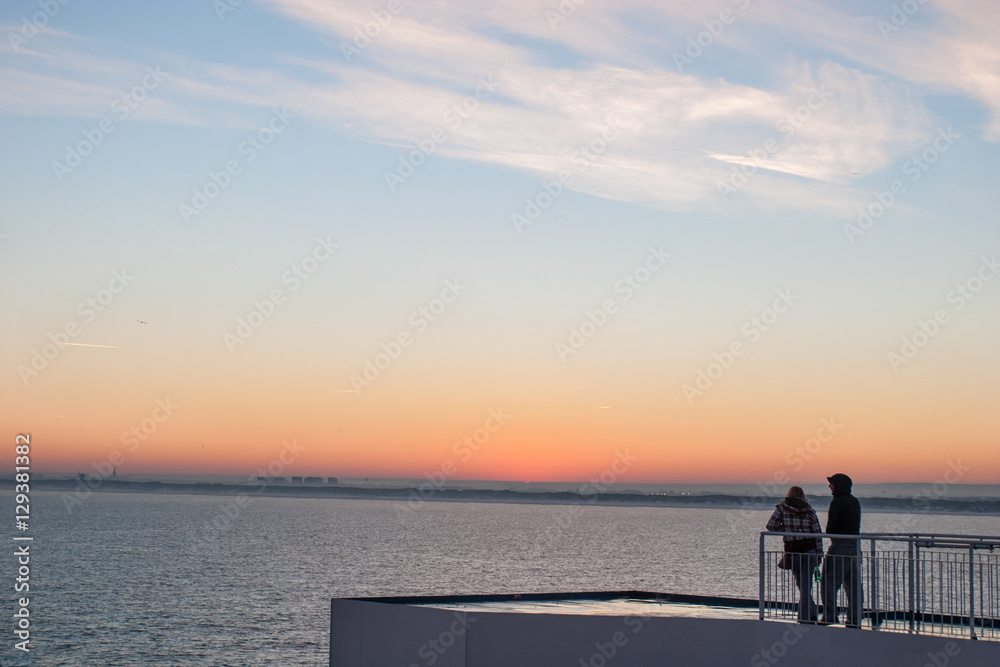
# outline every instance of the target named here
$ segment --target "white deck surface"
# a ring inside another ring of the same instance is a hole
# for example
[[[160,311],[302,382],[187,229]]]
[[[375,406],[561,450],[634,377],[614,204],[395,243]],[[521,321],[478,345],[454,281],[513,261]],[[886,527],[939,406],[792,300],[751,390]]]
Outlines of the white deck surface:
[[[415,606],[423,606],[463,612],[495,612],[620,616],[656,616],[694,618],[757,620],[759,611],[755,608],[739,608],[638,599],[621,599],[608,600],[583,600],[507,601],[456,603],[435,603]]]

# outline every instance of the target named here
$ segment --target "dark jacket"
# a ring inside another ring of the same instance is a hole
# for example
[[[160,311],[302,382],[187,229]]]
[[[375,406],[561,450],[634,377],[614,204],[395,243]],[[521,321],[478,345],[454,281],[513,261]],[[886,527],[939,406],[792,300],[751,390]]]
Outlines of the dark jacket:
[[[861,509],[859,501],[851,493],[851,486],[835,485],[833,493],[833,497],[828,510],[828,519],[825,533],[833,534],[856,535],[860,533],[861,517]],[[857,544],[857,540],[843,540],[831,539],[831,547],[840,546],[853,546]]]

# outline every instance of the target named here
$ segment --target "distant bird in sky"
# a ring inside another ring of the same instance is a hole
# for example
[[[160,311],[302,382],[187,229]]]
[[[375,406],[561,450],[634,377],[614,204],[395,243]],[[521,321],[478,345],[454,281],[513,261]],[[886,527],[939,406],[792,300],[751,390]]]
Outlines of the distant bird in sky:
[[[147,322],[140,320],[135,320],[139,323],[144,324],[148,324]]]

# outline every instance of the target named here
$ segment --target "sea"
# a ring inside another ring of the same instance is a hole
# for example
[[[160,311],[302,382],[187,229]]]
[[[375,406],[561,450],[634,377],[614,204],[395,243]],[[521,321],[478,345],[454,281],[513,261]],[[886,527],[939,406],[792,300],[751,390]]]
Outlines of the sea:
[[[756,598],[758,540],[772,509],[749,506],[737,509],[452,502],[257,497],[238,501],[233,496],[95,492],[79,504],[67,504],[59,492],[35,491],[29,531],[10,533],[33,540],[10,543],[0,564],[10,592],[19,574],[15,546],[30,544],[29,592],[8,593],[8,631],[0,649],[1,665],[227,665],[327,666],[331,597],[636,590]],[[862,532],[908,532],[1000,535],[1000,517],[983,515],[865,513]],[[18,597],[29,597],[29,653],[15,649],[13,611]],[[13,495],[3,494],[3,506],[13,509]]]

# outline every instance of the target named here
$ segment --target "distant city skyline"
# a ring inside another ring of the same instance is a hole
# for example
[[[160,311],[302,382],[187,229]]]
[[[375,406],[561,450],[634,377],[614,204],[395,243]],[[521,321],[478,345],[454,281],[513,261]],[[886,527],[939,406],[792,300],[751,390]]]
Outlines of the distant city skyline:
[[[1000,484],[1000,279],[1000,189],[1000,13],[986,0],[951,3],[642,0],[615,3],[262,0],[111,4],[14,0],[0,7],[0,189],[0,293],[4,309],[0,419],[9,433],[32,433],[32,471],[76,473],[116,466],[119,476],[194,474],[479,479],[565,482],[613,478],[615,483],[809,483],[845,471],[859,484],[894,482]]]
[[[292,480],[344,487],[424,488],[429,499],[433,499],[436,491],[446,489],[495,489],[545,491],[589,490],[593,485],[587,480],[560,482],[541,481],[525,482],[510,480],[449,480],[433,484],[426,478],[348,478],[332,476],[305,476],[259,477],[255,475],[134,474],[118,476],[117,480],[138,482],[157,481],[166,483],[247,484],[249,480],[284,480],[290,484]],[[1000,498],[1000,484],[957,484],[939,485],[935,491],[933,480],[875,484],[858,484],[854,492],[861,497],[956,499],[971,498]],[[599,490],[603,493],[631,493],[709,494],[716,493],[762,497],[781,497],[788,487],[768,483],[673,483],[621,482]],[[39,476],[38,479],[62,480],[85,475],[90,481],[110,479],[99,471],[72,473],[59,472]],[[807,482],[800,484],[811,498],[826,498],[830,495],[825,482]]]

